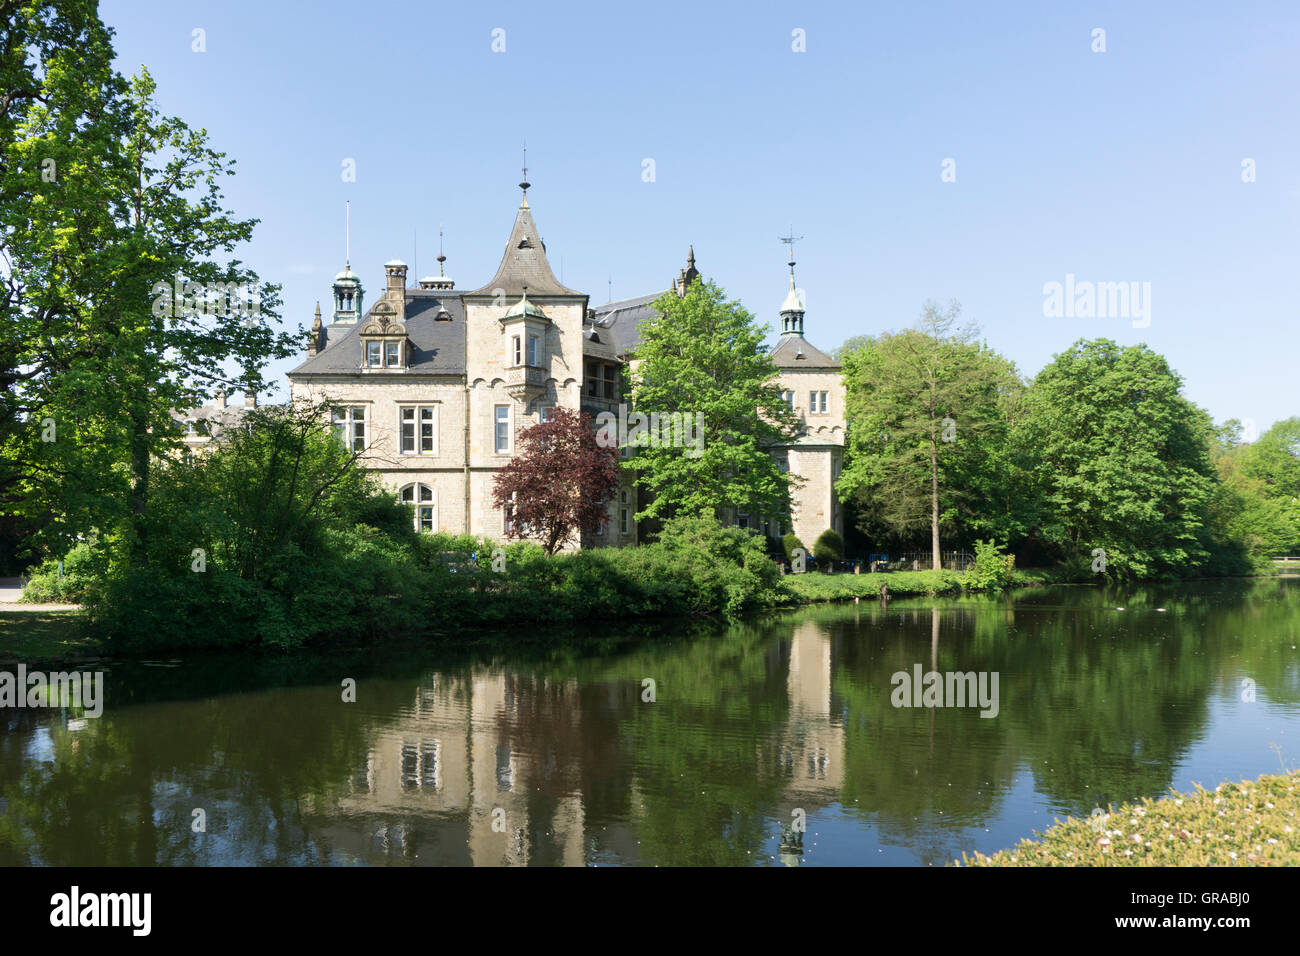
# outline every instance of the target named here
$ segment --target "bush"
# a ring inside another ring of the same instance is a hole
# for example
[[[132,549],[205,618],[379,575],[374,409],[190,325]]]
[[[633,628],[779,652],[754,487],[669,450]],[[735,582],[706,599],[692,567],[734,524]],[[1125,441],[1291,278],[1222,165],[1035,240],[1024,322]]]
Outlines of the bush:
[[[813,555],[818,562],[833,562],[842,560],[844,553],[844,541],[833,529],[826,529],[817,539],[813,547]]]
[[[30,579],[23,589],[21,603],[84,603],[91,599],[101,580],[107,576],[108,557],[91,542],[80,542],[63,557],[63,575],[59,575],[59,561],[55,558],[48,558],[32,570]]]
[[[806,550],[797,535],[792,532],[783,536],[781,540],[782,544],[782,548],[787,562],[793,562],[793,552],[798,549]]]
[[[1015,560],[1014,555],[1007,554],[992,540],[987,541],[977,540],[975,544],[975,563],[962,576],[963,587],[969,590],[1001,590],[1011,583]]]

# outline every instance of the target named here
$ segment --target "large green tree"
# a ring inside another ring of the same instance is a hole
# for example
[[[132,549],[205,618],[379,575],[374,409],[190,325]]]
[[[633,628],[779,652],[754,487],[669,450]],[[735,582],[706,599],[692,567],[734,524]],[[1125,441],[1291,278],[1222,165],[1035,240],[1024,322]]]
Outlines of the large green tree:
[[[22,61],[5,46],[6,88],[36,83],[36,94],[7,101],[1,203],[6,281],[1,372],[10,380],[2,432],[4,471],[0,484],[4,510],[38,524],[44,546],[55,549],[92,528],[117,532],[136,564],[147,560],[145,513],[153,464],[177,445],[171,410],[194,404],[216,387],[262,389],[261,370],[269,359],[293,354],[295,338],[277,330],[278,286],[258,284],[257,276],[230,255],[251,233],[256,220],[235,218],[224,206],[220,182],[233,173],[233,163],[208,144],[206,133],[158,112],[148,71],[128,81],[112,71],[111,33],[93,15],[93,4],[21,4],[20,29],[5,45],[54,32],[47,49]],[[249,294],[234,303],[215,290],[242,286]]]
[[[1026,395],[1026,414],[1015,430],[1014,439],[1028,461],[1043,511],[1037,533],[1064,559],[1089,564],[1098,548],[1104,553],[1106,573],[1119,577],[1143,577],[1187,571],[1200,565],[1209,557],[1202,543],[1208,508],[1217,482],[1211,456],[1212,425],[1207,414],[1180,394],[1181,379],[1161,356],[1144,345],[1123,347],[1108,339],[1080,340],[1058,356],[1037,375]]]
[[[844,353],[848,435],[845,466],[836,487],[841,495],[854,498],[861,531],[873,537],[885,535],[902,542],[929,531],[933,567],[941,567],[941,528],[987,531],[1006,537],[1019,528],[1007,508],[1008,498],[997,493],[1007,479],[1010,465],[1005,459],[1005,434],[1023,386],[1013,364],[979,343],[975,327],[960,325],[960,306],[954,303],[945,308],[927,301],[916,328],[853,341]]]
[[[681,514],[722,516],[727,509],[754,515],[781,516],[789,512],[789,476],[772,456],[773,447],[792,441],[797,434],[797,418],[781,398],[776,369],[764,344],[766,330],[737,301],[727,301],[723,290],[711,281],[695,280],[683,297],[668,292],[653,304],[658,316],[646,324],[634,353],[635,368],[631,390],[632,413],[685,416],[692,434],[683,446],[639,446],[628,466],[637,472],[639,484],[651,494],[637,518],[663,518]]]

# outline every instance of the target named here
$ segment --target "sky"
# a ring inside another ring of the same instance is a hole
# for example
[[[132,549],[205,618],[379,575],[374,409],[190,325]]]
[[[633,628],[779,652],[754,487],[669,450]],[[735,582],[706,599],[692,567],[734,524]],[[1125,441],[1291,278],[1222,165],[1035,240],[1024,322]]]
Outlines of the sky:
[[[351,201],[351,261],[372,303],[383,289],[383,262],[400,257],[416,276],[434,274],[441,227],[448,274],[460,290],[480,287],[496,272],[519,200],[523,143],[527,144],[529,203],[557,276],[599,302],[648,294],[668,288],[693,243],[698,267],[776,333],[789,276],[782,237],[793,232],[807,339],[828,352],[849,337],[911,327],[926,301],[957,302],[988,343],[1030,377],[1080,337],[1149,344],[1183,376],[1185,395],[1220,421],[1236,417],[1259,431],[1300,412],[1300,303],[1292,286],[1300,276],[1300,3],[1281,2],[861,3],[481,3],[102,0],[123,73],[151,70],[162,109],[208,131],[212,144],[238,161],[224,192],[233,212],[261,221],[239,258],[283,290],[285,325],[309,327],[317,299],[328,317],[332,279],[345,263],[345,202]],[[1136,283],[1128,315],[1049,308],[1050,282],[1078,290],[1086,283]],[[284,401],[291,360],[272,365]]]

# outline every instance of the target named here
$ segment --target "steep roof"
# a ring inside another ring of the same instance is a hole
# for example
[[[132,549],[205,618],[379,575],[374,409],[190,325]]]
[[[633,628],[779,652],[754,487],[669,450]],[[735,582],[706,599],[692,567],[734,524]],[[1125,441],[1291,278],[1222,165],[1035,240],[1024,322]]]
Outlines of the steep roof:
[[[406,315],[405,322],[408,344],[408,371],[435,374],[464,375],[466,370],[466,312],[460,294],[441,290],[407,289],[406,294]],[[362,369],[362,352],[359,331],[365,321],[355,325],[330,325],[323,330],[324,348],[287,374],[291,375],[355,373]],[[452,320],[436,320],[435,316],[444,309]],[[372,305],[367,318],[374,309]]]
[[[561,295],[586,296],[563,285],[555,278],[547,259],[545,249],[534,223],[525,197],[519,209],[499,267],[493,279],[480,289],[464,294],[473,295],[494,295],[501,289],[508,296],[522,296],[525,287],[533,295]]]
[[[642,324],[654,318],[657,314],[650,305],[664,293],[660,292],[634,298],[606,303],[592,308],[592,327],[601,342],[610,346],[619,354],[626,353],[639,343]]]
[[[782,336],[776,347],[771,354],[772,361],[779,369],[805,369],[809,368],[840,369],[842,365],[806,341],[802,336],[788,334]]]

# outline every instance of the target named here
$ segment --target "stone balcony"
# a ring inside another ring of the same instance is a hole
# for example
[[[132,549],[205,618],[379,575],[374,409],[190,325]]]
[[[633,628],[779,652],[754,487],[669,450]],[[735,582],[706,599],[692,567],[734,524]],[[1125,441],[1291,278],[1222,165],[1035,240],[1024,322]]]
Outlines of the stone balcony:
[[[507,392],[517,401],[529,402],[545,394],[548,369],[524,365],[506,369],[505,378]]]

